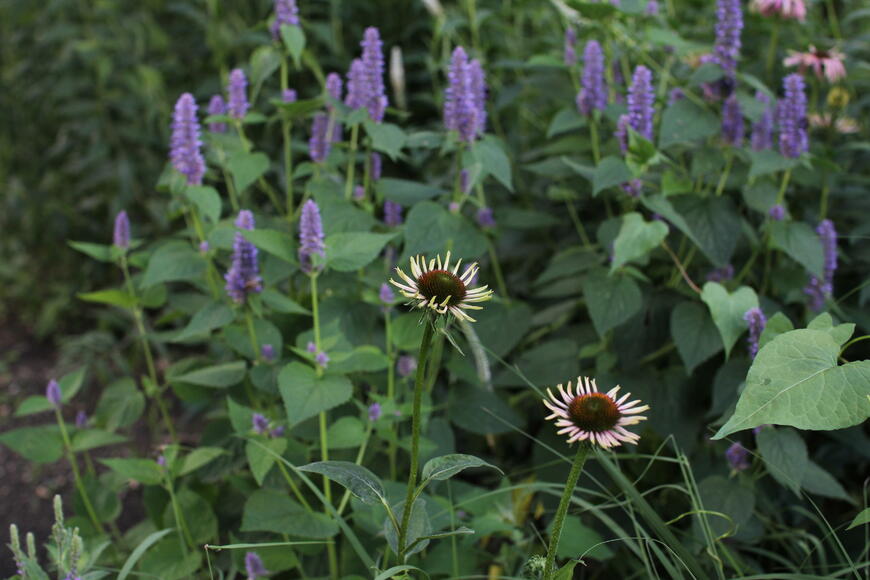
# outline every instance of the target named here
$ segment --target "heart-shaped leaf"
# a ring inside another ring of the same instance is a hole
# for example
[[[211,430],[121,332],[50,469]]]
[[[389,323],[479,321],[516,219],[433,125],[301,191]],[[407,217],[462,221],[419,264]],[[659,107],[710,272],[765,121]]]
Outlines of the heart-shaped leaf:
[[[714,282],[707,282],[702,289],[701,299],[707,304],[714,322],[720,333],[726,352],[727,357],[737,339],[746,329],[747,325],[743,318],[744,314],[750,309],[758,306],[758,297],[753,289],[745,286],[738,288],[735,292],[730,294],[721,284]]]

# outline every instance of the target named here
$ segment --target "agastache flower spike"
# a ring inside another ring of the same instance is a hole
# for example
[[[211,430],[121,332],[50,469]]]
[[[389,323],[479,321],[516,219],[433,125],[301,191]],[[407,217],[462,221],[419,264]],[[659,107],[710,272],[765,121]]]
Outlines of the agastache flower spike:
[[[268,431],[269,427],[269,421],[263,414],[259,413],[254,413],[252,416],[252,427],[255,432],[259,434],[264,434]]]
[[[307,273],[322,269],[322,264],[315,265],[312,260],[313,255],[325,258],[324,233],[319,208],[314,200],[309,199],[303,206],[300,218],[299,229],[299,257],[302,270]]]
[[[295,103],[298,99],[297,91],[293,89],[286,89],[282,91],[282,101],[285,103]]]
[[[781,204],[776,204],[770,208],[768,213],[769,217],[775,221],[782,221],[785,217],[785,209]]]
[[[734,471],[742,471],[750,467],[749,458],[749,453],[739,442],[735,442],[726,450],[725,455],[729,464]]]
[[[325,84],[327,93],[330,98],[336,101],[340,102],[342,98],[342,80],[339,74],[335,73],[331,73],[327,76]],[[342,124],[338,122],[332,117],[331,142],[338,142],[342,140]],[[328,101],[326,107],[331,114],[335,107]]]
[[[309,155],[312,161],[316,163],[323,163],[327,158],[331,149],[331,143],[327,134],[329,130],[329,118],[327,114],[321,112],[314,115],[312,120],[311,133],[309,141]]]
[[[784,78],[784,97],[778,106],[780,131],[779,142],[780,152],[784,157],[796,158],[808,150],[807,115],[807,102],[803,78],[798,74],[791,74]]]
[[[825,300],[833,294],[833,279],[837,266],[837,233],[831,220],[826,219],[821,222],[816,230],[822,244],[824,252],[824,266],[822,279],[812,275],[808,284],[804,289],[804,293],[810,297],[810,308],[815,311],[820,311],[824,306]]]
[[[403,355],[398,358],[396,365],[396,369],[402,379],[409,376],[417,369],[417,362],[416,358],[410,355]]]
[[[381,179],[382,173],[382,158],[380,154],[376,152],[372,152],[370,156],[370,164],[371,178],[373,181],[377,181]]]
[[[655,95],[652,84],[653,79],[651,70],[640,64],[634,72],[628,96],[628,106],[629,124],[638,134],[648,140],[653,141],[653,123]]]
[[[402,207],[400,204],[387,200],[384,203],[384,223],[392,228],[400,225],[403,223],[402,211]]]
[[[744,122],[740,105],[736,97],[733,93],[723,104],[722,113],[722,125],[721,123],[722,138],[725,143],[733,147],[739,147],[743,144],[744,130]]]
[[[236,232],[234,242],[231,266],[225,277],[227,293],[234,302],[241,304],[245,302],[249,293],[258,293],[262,291],[262,280],[259,275],[258,254],[258,249],[239,232]],[[241,210],[235,223],[236,227],[243,230],[253,230],[255,226],[253,214],[248,210]]]
[[[369,406],[368,411],[368,417],[369,421],[374,422],[378,420],[382,414],[381,404],[374,402]]]
[[[760,308],[755,307],[746,311],[743,318],[747,323],[749,331],[748,342],[748,351],[751,359],[754,359],[758,352],[759,348],[759,341],[762,333],[766,325],[767,320]]]
[[[267,575],[269,572],[265,567],[260,557],[254,552],[247,552],[245,556],[245,567],[248,578],[246,580],[256,580],[261,577]]]
[[[759,151],[771,148],[773,143],[773,109],[770,104],[770,99],[767,94],[757,90],[755,99],[764,106],[764,110],[758,121],[754,123],[752,127],[751,146],[754,151]]]
[[[445,93],[445,101],[443,114],[445,126],[448,130],[458,131],[460,140],[467,143],[475,141],[480,124],[478,118],[478,110],[472,86],[470,64],[465,50],[460,46],[454,50],[448,72],[448,86]]]
[[[60,387],[56,380],[52,379],[49,382],[46,388],[46,397],[49,403],[54,407],[60,409],[62,402],[62,395]]]
[[[384,65],[383,46],[378,29],[374,27],[370,27],[365,30],[364,38],[361,43],[362,53],[361,59],[363,64],[364,76],[366,84],[366,104],[370,118],[377,123],[382,122],[388,101],[385,93],[384,78]]]
[[[126,211],[121,210],[116,216],[114,224],[113,237],[113,244],[117,247],[125,250],[130,247],[131,238],[129,218]]]
[[[274,0],[275,19],[271,26],[270,30],[274,40],[278,41],[281,37],[280,30],[282,25],[298,26],[300,22],[298,16],[298,8],[295,0]]]
[[[584,66],[581,78],[582,87],[577,97],[577,108],[580,113],[588,116],[595,110],[604,110],[607,105],[607,89],[604,75],[605,67],[604,56],[600,44],[594,40],[590,40],[585,45],[583,61]]]
[[[211,97],[207,111],[209,116],[216,115],[225,115],[227,112],[227,107],[222,95],[216,94]],[[210,123],[208,125],[209,131],[213,133],[224,133],[227,131],[227,127],[226,123],[220,122]]]
[[[365,106],[367,97],[365,92],[367,88],[363,63],[361,59],[354,59],[351,63],[347,76],[347,93],[345,99],[345,105],[352,109],[359,109]]]
[[[379,297],[380,301],[386,305],[391,305],[395,300],[395,296],[389,284],[385,283],[382,283],[379,293]]]
[[[576,30],[570,25],[565,32],[563,57],[565,66],[573,67],[577,61],[576,47],[577,39]]]
[[[494,217],[494,213],[492,209],[488,207],[483,207],[478,210],[476,215],[476,219],[477,223],[480,227],[485,229],[494,228],[496,224]]]
[[[477,124],[477,134],[484,134],[486,127],[486,120],[487,116],[486,109],[487,87],[485,79],[485,75],[481,64],[478,59],[473,59],[469,64],[469,70],[472,96]]]
[[[229,96],[228,105],[228,111],[231,117],[238,119],[243,119],[249,109],[249,105],[246,92],[247,86],[247,80],[243,70],[237,68],[230,72],[227,92]]]
[[[200,129],[197,117],[197,106],[193,96],[189,93],[183,93],[176,103],[173,116],[172,131],[170,143],[170,159],[174,168],[187,177],[187,185],[201,185],[205,170],[205,162],[201,153]]]
[[[716,61],[725,72],[727,77],[733,79],[736,75],[736,68],[741,46],[741,33],[743,26],[743,18],[740,0],[717,0],[717,7],[716,14],[717,20],[715,28],[716,36],[714,51]]]

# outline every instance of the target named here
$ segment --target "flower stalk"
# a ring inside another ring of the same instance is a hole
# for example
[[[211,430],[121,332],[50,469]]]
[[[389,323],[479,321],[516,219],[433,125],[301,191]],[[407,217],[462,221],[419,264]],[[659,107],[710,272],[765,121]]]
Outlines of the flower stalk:
[[[578,446],[566,484],[556,513],[547,553],[543,580],[551,580],[554,576],[555,558],[568,508],[573,492],[591,448],[588,443],[580,441]]]

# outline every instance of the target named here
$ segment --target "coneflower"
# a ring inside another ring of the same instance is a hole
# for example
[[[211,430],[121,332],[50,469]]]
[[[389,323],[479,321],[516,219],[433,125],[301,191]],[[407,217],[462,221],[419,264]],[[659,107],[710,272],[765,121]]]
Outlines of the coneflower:
[[[316,254],[322,260],[325,256],[324,233],[319,208],[315,200],[309,199],[303,206],[300,218],[299,229],[299,256],[301,269],[307,273],[322,269],[322,264],[315,263],[313,258]]]
[[[845,55],[836,49],[826,50],[818,50],[811,45],[808,52],[791,52],[790,56],[784,59],[783,64],[787,67],[799,66],[799,72],[803,73],[809,70],[813,71],[818,79],[824,79],[833,84],[846,77]]]
[[[384,78],[384,65],[383,46],[378,29],[374,27],[370,27],[365,30],[364,37],[361,43],[362,51],[361,58],[366,86],[366,107],[372,120],[378,123],[382,121],[388,102],[385,91]]]
[[[211,97],[207,111],[209,116],[224,115],[227,113],[227,107],[224,99],[221,95],[217,94]],[[219,121],[214,123],[209,123],[208,126],[209,131],[213,133],[225,133],[227,130],[227,124]]]
[[[605,64],[603,52],[599,43],[593,39],[585,44],[583,60],[583,71],[581,77],[581,89],[578,94],[576,103],[579,113],[589,116],[595,110],[604,110],[607,105],[607,90],[604,73],[605,69]]]
[[[717,21],[715,26],[716,38],[714,49],[715,59],[725,72],[727,77],[733,79],[736,75],[736,68],[741,46],[741,33],[743,26],[743,18],[740,0],[717,0],[717,6],[716,15]]]
[[[200,127],[197,117],[197,106],[193,96],[189,93],[184,93],[179,98],[174,109],[170,147],[170,160],[174,168],[187,177],[187,185],[201,185],[205,170],[205,162],[201,153]]]
[[[725,100],[722,110],[722,119],[721,128],[722,138],[725,143],[733,147],[739,147],[742,145],[744,136],[744,122],[740,105],[735,95],[733,94]]]
[[[761,335],[766,325],[767,320],[764,314],[760,308],[755,307],[746,311],[742,319],[747,322],[749,335],[747,340],[748,346],[748,351],[751,359],[754,359],[758,352],[759,348],[759,343]]]
[[[769,97],[767,94],[761,91],[757,91],[755,97],[758,102],[762,104],[764,108],[762,114],[752,127],[751,146],[754,151],[759,151],[769,149],[773,146],[773,132],[774,116]]]
[[[246,92],[247,88],[247,79],[243,70],[238,68],[230,72],[227,90],[228,96],[228,112],[230,116],[236,119],[243,119],[245,116],[250,106],[248,101]]]
[[[809,149],[807,127],[807,102],[804,81],[800,74],[787,75],[783,81],[784,89],[784,96],[778,107],[779,117],[778,121],[780,130],[779,141],[780,152],[784,157],[796,158]]]
[[[113,244],[117,247],[123,249],[129,248],[131,239],[129,218],[126,212],[122,210],[117,214],[114,222],[113,237]]]
[[[257,248],[243,236],[242,232],[236,232],[234,240],[232,260],[230,268],[225,276],[225,290],[232,300],[239,304],[245,303],[248,294],[262,292],[262,281],[259,275],[258,254]],[[254,229],[255,225],[253,214],[248,210],[241,210],[238,215],[235,224],[238,229],[250,231]]]
[[[300,22],[298,16],[298,7],[295,0],[275,0],[274,3],[275,18],[270,29],[273,37],[276,41],[281,39],[281,26],[284,25],[298,26]]]

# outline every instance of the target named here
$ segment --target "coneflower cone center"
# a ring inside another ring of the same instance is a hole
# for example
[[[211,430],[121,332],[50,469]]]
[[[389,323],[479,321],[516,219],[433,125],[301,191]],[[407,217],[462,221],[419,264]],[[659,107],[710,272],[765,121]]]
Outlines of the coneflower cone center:
[[[568,406],[568,414],[574,425],[584,431],[597,432],[607,431],[615,427],[621,416],[618,406],[612,398],[602,393],[592,393],[575,397]]]
[[[461,301],[466,295],[466,287],[459,277],[449,271],[443,270],[432,270],[423,274],[418,278],[417,283],[420,294],[430,300],[434,298],[436,303],[441,304],[449,297],[448,305],[454,305]]]

